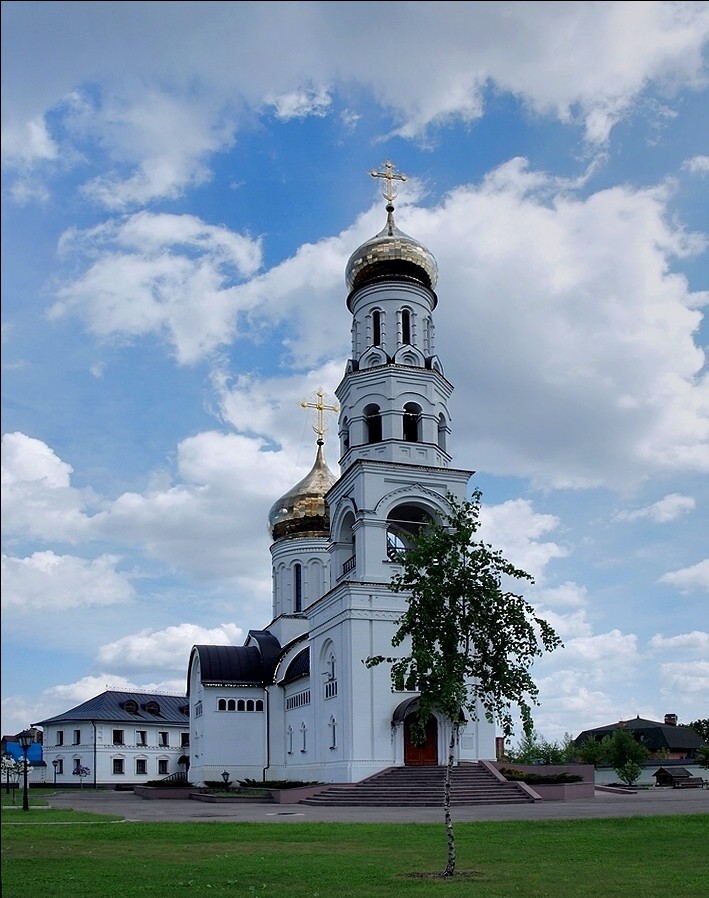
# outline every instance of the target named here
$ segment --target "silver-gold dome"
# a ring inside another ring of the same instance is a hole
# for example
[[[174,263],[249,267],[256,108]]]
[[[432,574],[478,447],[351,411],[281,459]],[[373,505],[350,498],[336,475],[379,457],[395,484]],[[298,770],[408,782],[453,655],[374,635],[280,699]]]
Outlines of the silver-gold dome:
[[[420,243],[396,227],[393,218],[394,205],[388,204],[387,209],[387,225],[383,230],[360,246],[351,256],[347,264],[345,274],[347,286],[350,292],[377,280],[400,278],[417,281],[434,291],[438,278],[438,267],[434,255]]]
[[[337,479],[325,462],[322,441],[319,440],[315,462],[309,473],[271,507],[268,518],[271,536],[274,540],[311,536],[328,536],[330,523],[329,510],[324,497]]]

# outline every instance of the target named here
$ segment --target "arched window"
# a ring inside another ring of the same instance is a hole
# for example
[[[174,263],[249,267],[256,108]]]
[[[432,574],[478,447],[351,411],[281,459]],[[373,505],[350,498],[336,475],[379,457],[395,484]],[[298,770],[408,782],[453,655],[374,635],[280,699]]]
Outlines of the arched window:
[[[305,722],[302,722],[300,727],[301,739],[301,753],[307,753],[307,728]]]
[[[263,701],[259,699],[260,700],[256,700],[255,705],[255,711],[258,712],[262,712],[264,708],[264,706]]]
[[[349,449],[350,447],[350,441],[349,422],[347,417],[345,416],[342,421],[341,437],[341,441],[342,451],[344,455]]]
[[[237,701],[237,710],[242,712],[246,710],[245,700],[241,699]]]
[[[298,612],[302,611],[302,568],[300,563],[296,563],[294,566],[294,610]]]
[[[403,428],[403,437],[405,441],[416,442],[420,441],[420,419],[421,411],[420,406],[411,402],[404,405]]]
[[[254,702],[252,699],[248,699],[246,703],[246,708],[247,712],[253,712],[254,710]]]
[[[227,706],[227,710],[230,711],[235,711],[236,709],[236,703],[234,699],[230,699],[232,700],[228,700]]]
[[[227,708],[227,704],[225,699],[219,699],[218,702],[218,710],[221,711],[225,711]]]
[[[401,313],[401,336],[403,344],[411,344],[411,312],[405,308]]]
[[[378,310],[374,310],[372,314],[372,342],[375,347],[381,345],[381,312]]]
[[[447,426],[445,416],[441,413],[438,419],[438,429],[437,433],[438,439],[438,446],[444,451],[446,451],[446,442]]]
[[[286,731],[286,750],[287,754],[293,754],[293,728],[289,725]]]
[[[382,438],[382,427],[381,414],[379,406],[375,404],[370,404],[365,407],[364,411],[367,434],[367,443],[371,444],[381,442]]]
[[[330,749],[333,750],[337,748],[337,723],[335,717],[331,716],[329,721],[330,735]]]

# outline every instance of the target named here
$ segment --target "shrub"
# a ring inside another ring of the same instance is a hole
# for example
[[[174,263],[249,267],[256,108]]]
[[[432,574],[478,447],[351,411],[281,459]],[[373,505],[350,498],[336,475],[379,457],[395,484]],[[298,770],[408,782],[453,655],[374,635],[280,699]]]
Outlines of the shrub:
[[[284,780],[262,781],[251,779],[246,779],[238,782],[242,788],[271,789],[285,789],[321,785],[319,781],[300,781]]]
[[[192,783],[186,780],[178,779],[176,780],[153,780],[147,781],[145,785],[150,787],[167,788],[194,788]]]
[[[507,780],[524,782],[530,785],[539,784],[564,784],[582,781],[582,776],[575,774],[571,774],[564,772],[553,774],[539,774],[508,768],[500,768],[500,772]]]

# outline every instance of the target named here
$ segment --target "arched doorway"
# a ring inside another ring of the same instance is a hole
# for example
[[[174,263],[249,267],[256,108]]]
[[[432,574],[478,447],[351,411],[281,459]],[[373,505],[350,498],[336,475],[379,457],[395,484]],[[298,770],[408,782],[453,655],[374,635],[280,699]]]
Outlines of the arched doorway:
[[[415,743],[412,738],[412,728],[416,720],[416,713],[411,713],[404,718],[404,762],[406,766],[436,766],[438,762],[438,752],[437,748],[438,736],[438,728],[436,718],[431,715],[426,723],[425,734],[425,741],[421,744]]]

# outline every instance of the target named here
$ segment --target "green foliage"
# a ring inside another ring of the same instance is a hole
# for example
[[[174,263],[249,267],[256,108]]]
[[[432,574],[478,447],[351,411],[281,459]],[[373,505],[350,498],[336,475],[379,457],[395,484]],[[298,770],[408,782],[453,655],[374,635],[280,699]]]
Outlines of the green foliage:
[[[500,768],[500,772],[507,780],[524,782],[531,785],[536,784],[564,784],[578,782],[582,781],[582,776],[575,774],[571,774],[564,772],[553,774],[541,774],[508,768]]]
[[[642,767],[634,761],[630,760],[620,767],[616,767],[613,769],[623,783],[630,786],[634,785],[642,773]]]
[[[686,725],[695,730],[707,744],[709,741],[709,718],[702,719],[698,719]]]
[[[420,692],[417,727],[414,732],[422,742],[425,737],[425,724],[434,708],[456,725],[462,707],[476,720],[480,706],[487,720],[498,722],[507,737],[513,732],[512,706],[519,708],[526,733],[532,733],[531,705],[537,704],[538,690],[529,672],[534,659],[560,646],[562,641],[548,623],[535,615],[534,608],[519,595],[502,584],[523,580],[534,582],[531,576],[504,558],[500,551],[475,538],[480,525],[480,491],[475,490],[470,501],[458,502],[452,495],[448,496],[450,511],[442,523],[432,523],[412,538],[410,547],[396,558],[403,570],[392,577],[392,590],[408,594],[409,600],[392,642],[395,648],[410,640],[409,653],[402,657],[374,656],[365,660],[368,667],[389,661],[394,689]]]
[[[702,746],[697,752],[695,760],[697,765],[705,769],[709,769],[709,746]]]
[[[602,742],[605,761],[620,775],[619,771],[625,768],[628,762],[640,763],[649,757],[649,751],[637,741],[627,729],[621,727],[614,730],[612,736],[604,738]]]
[[[322,785],[319,781],[278,780],[263,781],[247,778],[239,781],[239,785],[243,788],[274,789],[286,789]]]
[[[596,768],[605,763],[606,757],[605,747],[603,742],[595,739],[593,736],[589,736],[581,745],[576,747],[576,757],[580,763],[591,764]]]
[[[510,749],[506,754],[507,759],[519,764],[562,764],[574,762],[577,757],[578,751],[573,742],[573,738],[570,734],[566,733],[562,742],[549,742],[535,731],[530,734],[525,734],[518,745],[516,749]]]
[[[149,787],[164,788],[194,788],[193,784],[186,780],[182,779],[168,780],[170,779],[160,779],[156,780],[151,780],[146,782],[145,785]]]

